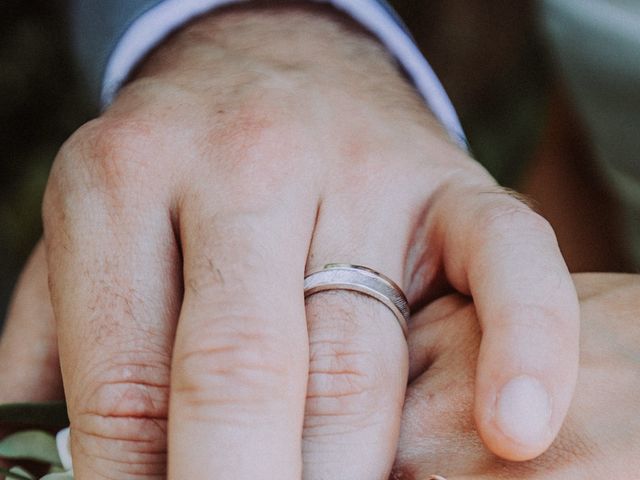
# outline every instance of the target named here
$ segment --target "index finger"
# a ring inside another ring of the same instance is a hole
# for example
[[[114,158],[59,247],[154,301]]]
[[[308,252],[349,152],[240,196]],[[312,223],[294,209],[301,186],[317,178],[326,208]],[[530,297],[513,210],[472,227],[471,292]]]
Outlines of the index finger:
[[[472,296],[477,310],[483,334],[478,361],[475,396],[475,416],[479,432],[484,442],[494,453],[511,460],[525,460],[535,457],[547,449],[557,435],[568,410],[577,379],[579,348],[579,307],[576,292],[549,223],[516,198],[490,186],[467,185],[453,188],[444,193],[437,208],[437,228],[444,233],[444,263],[448,278],[456,289]]]

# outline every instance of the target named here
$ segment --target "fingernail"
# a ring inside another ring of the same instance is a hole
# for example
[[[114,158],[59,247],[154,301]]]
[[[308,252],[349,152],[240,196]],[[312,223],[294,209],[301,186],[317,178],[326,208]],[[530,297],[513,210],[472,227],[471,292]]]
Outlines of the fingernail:
[[[508,382],[502,389],[497,400],[496,423],[504,434],[520,444],[533,445],[545,440],[548,433],[552,410],[552,401],[543,384],[538,379],[524,375],[515,378]]]

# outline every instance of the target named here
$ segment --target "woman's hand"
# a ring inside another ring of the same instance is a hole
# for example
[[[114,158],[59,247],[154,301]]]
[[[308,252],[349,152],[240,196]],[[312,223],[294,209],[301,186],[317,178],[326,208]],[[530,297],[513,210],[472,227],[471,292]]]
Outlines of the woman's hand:
[[[393,315],[375,300],[343,291],[318,294],[303,302],[303,276],[332,261],[365,265],[386,274],[404,288],[412,305],[419,306],[449,287],[473,297],[484,334],[476,380],[475,416],[487,447],[506,458],[525,459],[541,453],[556,436],[569,405],[577,372],[578,310],[574,288],[549,225],[518,200],[502,192],[486,172],[447,139],[381,45],[332,10],[317,6],[244,7],[200,19],[163,44],[142,66],[105,114],[81,128],[63,147],[53,167],[44,202],[45,242],[65,390],[70,416],[76,478],[166,478],[171,478],[384,479],[393,464],[408,371],[406,344]],[[535,405],[510,401],[531,392],[537,396]]]
[[[473,418],[474,383],[477,369],[477,356],[482,342],[476,312],[471,302],[457,295],[442,298],[415,316],[410,336],[411,370],[412,382],[408,390],[397,461],[392,478],[424,480],[436,472],[450,480],[528,479],[537,480],[636,479],[640,470],[640,418],[637,411],[640,404],[640,275],[604,274],[582,274],[574,276],[580,298],[582,323],[581,362],[576,393],[566,421],[556,441],[545,454],[532,461],[519,463],[508,462],[495,456],[482,445]]]
[[[44,402],[54,400],[62,400],[64,396],[60,371],[54,315],[49,294],[44,244],[39,242],[24,268],[15,289],[0,341],[0,403],[27,402]]]

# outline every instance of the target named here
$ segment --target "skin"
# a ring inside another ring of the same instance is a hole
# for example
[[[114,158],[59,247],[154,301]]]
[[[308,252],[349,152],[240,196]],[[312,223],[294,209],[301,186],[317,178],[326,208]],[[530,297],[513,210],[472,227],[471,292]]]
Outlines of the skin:
[[[582,329],[580,374],[575,397],[557,440],[545,454],[530,462],[519,463],[505,461],[492,454],[482,444],[473,419],[473,391],[481,336],[476,312],[471,301],[458,295],[446,295],[413,317],[409,336],[411,383],[408,388],[397,458],[390,480],[428,480],[433,472],[446,473],[448,480],[524,479],[529,480],[583,480],[593,478],[631,478],[640,468],[640,426],[636,413],[640,395],[639,362],[640,326],[636,320],[640,307],[640,276],[617,274],[579,274],[573,276],[580,296]],[[54,347],[49,347],[52,357],[40,355],[30,346],[39,343],[49,345],[56,332],[46,290],[26,292],[21,281],[16,291],[31,295],[28,299],[18,294],[14,299],[9,323],[0,346],[0,360],[12,361],[13,369],[0,371],[1,384],[0,401],[41,400],[56,398],[55,375],[57,368]],[[13,334],[40,341],[23,343],[21,362],[8,349],[13,344],[7,341]],[[30,261],[23,279],[35,273],[32,267],[36,262]],[[44,310],[34,311],[33,306],[38,306]]]
[[[572,398],[578,367],[579,312],[575,290],[548,223],[516,198],[502,191],[478,164],[451,143],[381,45],[332,10],[318,6],[290,6],[233,8],[198,20],[169,39],[150,56],[102,116],[79,129],[62,148],[53,166],[43,205],[47,266],[37,252],[19,287],[6,331],[13,329],[32,298],[19,292],[48,274],[64,388],[73,429],[71,442],[76,479],[131,478],[344,479],[387,478],[395,455],[408,370],[406,343],[392,314],[376,301],[344,291],[318,294],[303,302],[303,276],[332,261],[365,265],[385,273],[403,288],[415,309],[448,290],[472,296],[483,334],[474,386],[474,417],[484,444],[497,455],[518,461],[542,454],[558,433]],[[512,378],[533,377],[548,392],[552,409],[535,435],[516,439],[496,408],[503,388]],[[13,364],[16,336],[5,335],[0,345],[1,365]],[[57,392],[57,383],[39,395],[47,398]],[[50,341],[45,357],[54,358],[55,345]]]
[[[481,342],[476,310],[469,300],[458,295],[443,297],[414,317],[410,338],[411,372],[412,382],[408,389],[397,459],[392,479],[403,480],[426,480],[435,472],[451,480],[550,480],[627,479],[636,478],[640,469],[640,420],[636,411],[640,400],[640,328],[637,315],[640,310],[640,275],[610,274],[579,274],[573,276],[580,298],[582,331],[581,342],[581,363],[576,392],[565,423],[552,447],[541,456],[529,462],[509,462],[495,456],[483,446],[473,420],[473,385],[477,367],[476,361]]]

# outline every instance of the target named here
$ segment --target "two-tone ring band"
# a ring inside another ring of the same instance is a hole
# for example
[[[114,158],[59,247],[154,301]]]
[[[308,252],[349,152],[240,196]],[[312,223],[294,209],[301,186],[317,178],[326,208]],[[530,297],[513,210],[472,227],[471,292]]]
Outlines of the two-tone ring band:
[[[304,298],[322,291],[343,289],[358,292],[376,299],[382,303],[393,312],[406,338],[408,331],[408,323],[410,316],[410,309],[406,297],[400,288],[389,278],[367,267],[355,264],[326,264],[323,269],[308,275],[304,280]]]

